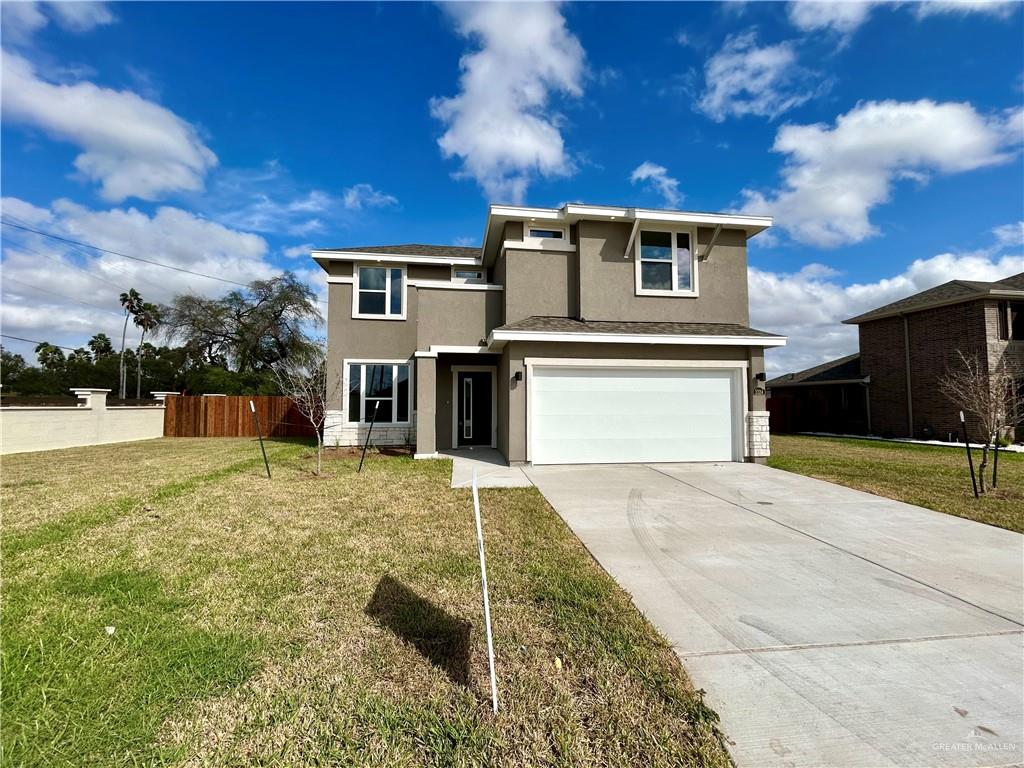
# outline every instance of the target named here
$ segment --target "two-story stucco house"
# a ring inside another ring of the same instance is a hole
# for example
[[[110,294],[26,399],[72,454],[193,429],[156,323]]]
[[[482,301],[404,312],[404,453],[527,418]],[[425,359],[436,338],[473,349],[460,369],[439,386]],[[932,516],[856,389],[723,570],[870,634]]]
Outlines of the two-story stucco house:
[[[416,457],[432,457],[445,450],[478,446],[496,447],[511,464],[762,460],[768,453],[768,418],[764,403],[764,348],[785,344],[785,338],[748,327],[747,240],[771,226],[766,217],[567,204],[559,208],[490,206],[481,248],[403,245],[316,250],[312,256],[329,275],[328,360],[331,372],[342,380],[324,431],[327,445],[360,445],[375,413],[373,442],[414,445]]]

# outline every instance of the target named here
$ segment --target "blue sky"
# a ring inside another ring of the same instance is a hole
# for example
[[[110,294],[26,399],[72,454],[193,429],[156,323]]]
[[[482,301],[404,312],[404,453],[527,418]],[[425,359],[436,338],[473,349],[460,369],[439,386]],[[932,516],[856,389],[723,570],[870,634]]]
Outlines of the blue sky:
[[[1024,113],[1024,7],[1018,3],[941,1],[925,3],[704,3],[516,5],[197,3],[65,4],[3,3],[3,219],[81,241],[241,282],[291,268],[322,292],[322,280],[307,256],[309,247],[406,242],[478,244],[488,201],[554,205],[569,201],[757,212],[773,215],[777,226],[750,246],[752,324],[791,336],[790,346],[770,356],[773,371],[790,370],[855,350],[856,334],[839,319],[952,278],[993,279],[1024,270],[1022,253]],[[77,248],[4,226],[3,333],[77,346],[98,330],[115,335],[118,293],[131,283],[148,299],[166,301],[178,290],[222,293],[229,285]],[[4,346],[31,355],[31,345],[4,339]]]

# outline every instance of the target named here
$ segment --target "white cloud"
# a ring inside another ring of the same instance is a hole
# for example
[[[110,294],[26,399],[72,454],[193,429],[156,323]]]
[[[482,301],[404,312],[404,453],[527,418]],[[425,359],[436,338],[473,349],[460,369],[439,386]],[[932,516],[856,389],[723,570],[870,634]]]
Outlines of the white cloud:
[[[834,126],[823,124],[782,126],[777,133],[773,151],[786,155],[781,188],[767,193],[744,189],[744,212],[775,215],[777,224],[796,240],[828,248],[861,241],[878,233],[868,216],[872,208],[889,201],[895,181],[906,178],[924,184],[934,173],[953,174],[1010,161],[1023,136],[1024,111],[984,117],[968,103],[940,103],[924,99],[916,102],[864,102],[837,118]]]
[[[221,295],[233,287],[225,283],[68,244],[5,226],[3,230],[3,267],[4,293],[0,314],[5,333],[77,347],[98,331],[120,340],[119,293],[135,286],[147,301],[166,302],[181,291],[210,296]],[[261,236],[240,232],[174,207],[160,207],[151,216],[134,208],[93,210],[67,200],[58,200],[45,209],[9,196],[0,201],[5,219],[21,222],[55,235],[241,283],[278,274],[280,270],[267,260],[268,245]],[[136,338],[134,329],[129,329],[130,338]]]
[[[287,247],[282,250],[282,255],[289,259],[296,259],[309,257],[310,254],[314,247],[313,243],[303,243],[298,245]]]
[[[1024,246],[1024,221],[1020,221],[1013,224],[1002,225],[994,229],[993,232],[999,245],[1005,247],[1013,247]]]
[[[838,272],[821,264],[810,264],[794,274],[776,273],[752,267],[748,270],[751,322],[754,327],[781,333],[789,337],[786,347],[768,352],[767,365],[772,374],[798,371],[857,351],[857,327],[841,324],[843,320],[954,279],[993,281],[1024,271],[1024,256],[1018,243],[1010,249],[997,233],[1012,230],[1019,232],[1024,226],[1023,222],[997,228],[995,246],[966,253],[946,253],[914,261],[900,274],[869,283],[860,283],[844,286],[834,279]]]
[[[115,16],[104,2],[91,2],[63,1],[47,3],[47,11],[55,19],[59,26],[71,32],[82,33],[90,31],[98,26],[109,24],[115,22]]]
[[[470,247],[477,246],[480,238],[471,236],[461,236],[455,238],[452,245],[463,247]]]
[[[360,210],[364,208],[375,208],[395,206],[399,203],[396,197],[374,189],[372,185],[365,183],[359,183],[345,189],[342,194],[343,203],[345,208],[351,210]]]
[[[796,27],[805,32],[831,31],[847,37],[868,20],[874,3],[869,2],[826,0],[797,0],[788,4],[788,15],[790,20]]]
[[[1015,6],[1019,6],[1018,2],[1009,2],[1002,0],[925,0],[914,4],[915,14],[920,19],[935,15],[952,13],[957,14],[980,13],[988,14],[1001,18],[1006,18],[1012,13]]]
[[[459,95],[431,100],[431,113],[444,123],[446,130],[437,142],[445,158],[459,157],[463,164],[458,176],[476,179],[489,199],[496,202],[522,203],[530,182],[537,177],[565,176],[575,169],[566,151],[557,116],[546,113],[553,93],[581,96],[585,67],[585,52],[576,37],[569,32],[558,5],[546,3],[452,3],[442,6],[454,22],[459,34],[480,44],[480,48],[462,57]]]
[[[0,4],[0,19],[2,23],[5,42],[20,45],[29,43],[34,33],[48,25],[51,19],[55,20],[59,26],[67,31],[78,33],[88,32],[98,26],[112,23],[117,19],[106,4],[101,2],[61,2],[43,3],[27,1],[13,1]]]
[[[127,90],[117,91],[87,82],[56,84],[40,78],[29,61],[21,56],[3,51],[2,58],[4,72],[2,98],[5,121],[18,121],[38,128],[55,138],[76,144],[84,150],[75,160],[75,167],[84,178],[101,183],[101,195],[109,201],[120,201],[131,196],[153,201],[172,191],[202,189],[204,174],[218,162],[216,156],[203,142],[194,126],[163,107]]]
[[[716,122],[722,122],[728,117],[752,115],[774,118],[791,109],[804,103],[828,88],[830,83],[799,65],[794,43],[786,42],[758,47],[756,30],[752,29],[742,33],[728,37],[721,50],[705,63],[705,89],[698,100],[698,108]]]
[[[633,185],[642,182],[659,193],[666,207],[675,207],[681,203],[683,196],[678,189],[679,184],[678,180],[668,175],[667,169],[663,166],[651,162],[645,161],[631,172],[630,180]]]

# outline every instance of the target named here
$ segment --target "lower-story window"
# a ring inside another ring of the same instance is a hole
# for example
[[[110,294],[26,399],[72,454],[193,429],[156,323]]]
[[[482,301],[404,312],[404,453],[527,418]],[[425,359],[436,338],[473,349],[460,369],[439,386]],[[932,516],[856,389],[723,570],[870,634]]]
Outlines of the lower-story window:
[[[411,406],[410,365],[389,363],[349,363],[348,368],[348,406],[347,421],[354,423],[369,423],[373,421],[378,424],[399,423],[409,423]]]

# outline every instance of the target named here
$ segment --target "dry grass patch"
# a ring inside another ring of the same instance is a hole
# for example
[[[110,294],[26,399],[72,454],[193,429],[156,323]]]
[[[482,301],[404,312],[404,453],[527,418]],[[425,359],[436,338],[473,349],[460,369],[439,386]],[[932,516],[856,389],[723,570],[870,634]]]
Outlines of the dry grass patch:
[[[1024,454],[1000,451],[998,488],[975,500],[973,493],[965,452],[951,448],[892,442],[807,436],[773,435],[770,466],[807,475],[923,507],[1019,532],[1024,531]]]
[[[271,444],[272,481],[265,480],[255,447],[243,441],[210,441],[213,468],[191,456],[198,483],[174,469],[163,483],[132,486],[133,462],[106,458],[134,507],[96,518],[95,505],[120,508],[121,499],[89,488],[80,502],[67,484],[63,535],[43,537],[31,487],[12,487],[7,505],[22,522],[5,562],[4,743],[6,761],[27,765],[464,765],[728,765],[711,713],[690,686],[675,655],[533,488],[482,491],[502,709],[491,715],[470,493],[449,488],[450,463],[371,454],[357,476],[358,457],[339,455],[327,465],[328,477],[311,480],[308,446]],[[164,441],[136,445],[136,452],[153,448],[173,463]],[[84,460],[77,472],[92,473],[93,463]],[[7,464],[37,459],[9,457]],[[69,525],[81,515],[89,524]]]

